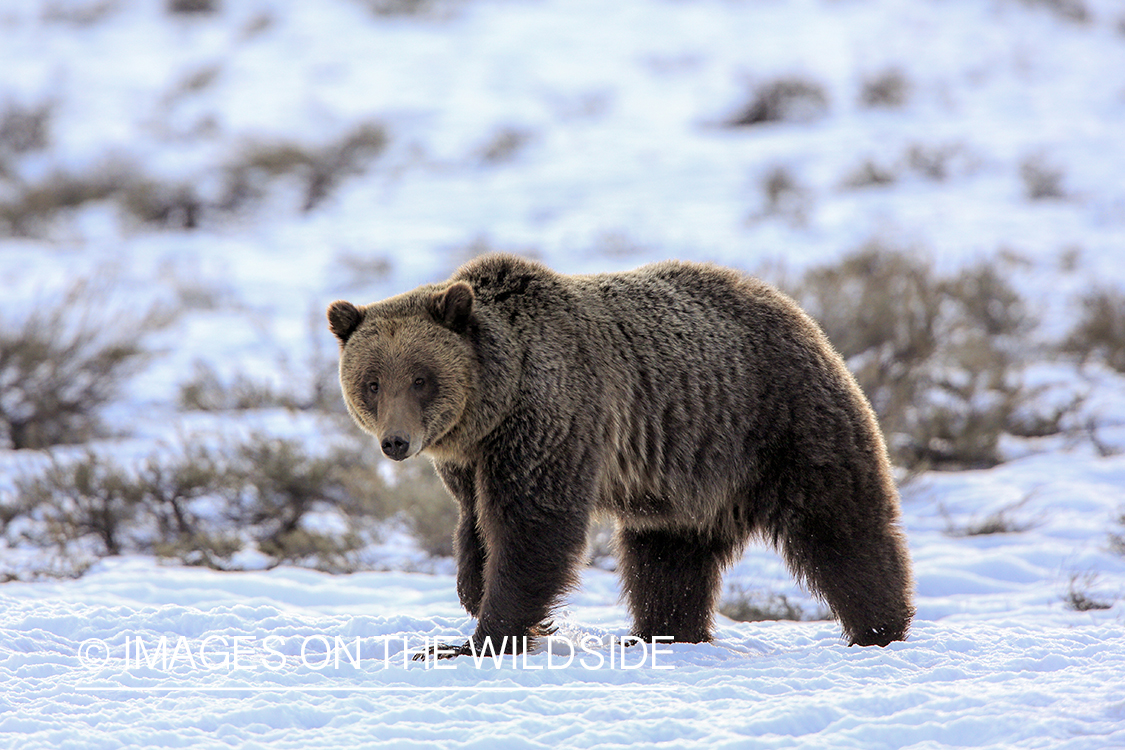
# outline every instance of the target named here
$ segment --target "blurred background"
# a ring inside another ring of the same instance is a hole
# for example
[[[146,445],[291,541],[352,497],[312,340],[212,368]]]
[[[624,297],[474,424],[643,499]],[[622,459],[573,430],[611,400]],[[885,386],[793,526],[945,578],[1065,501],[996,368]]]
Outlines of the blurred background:
[[[396,473],[346,421],[335,380],[336,346],[323,321],[326,304],[340,297],[364,304],[442,278],[475,254],[498,249],[536,258],[563,272],[609,272],[668,257],[715,261],[763,276],[801,300],[843,352],[878,411],[904,486],[922,472],[989,468],[1032,452],[1087,450],[1106,456],[1125,448],[1125,12],[1118,0],[452,0],[7,0],[0,13],[0,575],[14,578],[79,574],[105,555],[138,554],[221,568],[266,567],[284,562],[340,571],[376,567],[449,570],[449,531],[457,514],[424,462]],[[606,528],[594,533],[590,557],[611,567]]]

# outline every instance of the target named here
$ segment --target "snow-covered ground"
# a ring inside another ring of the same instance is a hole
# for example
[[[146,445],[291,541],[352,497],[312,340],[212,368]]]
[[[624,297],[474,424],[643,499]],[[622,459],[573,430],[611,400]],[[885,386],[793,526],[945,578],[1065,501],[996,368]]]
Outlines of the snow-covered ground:
[[[262,429],[317,445],[343,439],[334,422],[286,412],[207,415],[179,411],[176,394],[199,361],[286,387],[335,354],[322,312],[333,298],[371,301],[445,276],[485,247],[527,253],[567,273],[618,269],[665,257],[706,259],[780,275],[832,260],[870,241],[919,253],[944,270],[987,257],[1006,269],[1041,321],[1035,337],[1056,340],[1074,323],[1082,291],[1125,284],[1125,9],[1115,0],[620,0],[434,0],[417,4],[361,0],[217,2],[213,13],[173,14],[158,0],[4,0],[0,23],[0,321],[16,321],[91,275],[108,286],[108,322],[159,307],[176,313],[142,339],[154,355],[105,414],[114,434],[95,447],[128,463],[192,436]],[[333,576],[292,567],[229,574],[160,564],[148,557],[105,558],[78,580],[4,583],[0,593],[0,745],[23,748],[224,746],[337,747],[1125,747],[1125,559],[1109,546],[1125,501],[1125,378],[1095,363],[1043,362],[1037,371],[1065,395],[1085,395],[1081,420],[1099,424],[1097,446],[1080,432],[1004,445],[1011,460],[991,470],[923,474],[903,486],[903,512],[916,568],[919,614],[910,640],[884,649],[845,648],[833,622],[720,623],[716,643],[612,652],[608,642],[629,630],[613,574],[592,567],[559,616],[559,650],[501,664],[403,662],[403,653],[471,632],[446,564]],[[809,120],[729,128],[760,85],[791,77],[822,89],[825,109]],[[119,185],[75,206],[33,217],[12,208],[38,186],[86,180],[109,174]],[[772,550],[752,546],[726,583],[805,600]],[[0,450],[0,493],[43,463],[39,452]],[[863,105],[865,82],[900,80],[901,103]],[[970,536],[956,533],[998,513],[1015,532]],[[418,559],[403,537],[390,535],[384,560]],[[136,190],[174,206],[164,218],[136,206]],[[38,553],[4,540],[4,571]],[[1074,594],[1109,606],[1084,612],[1066,604]],[[771,200],[766,186],[771,173],[789,181]],[[373,13],[372,7],[419,6],[400,15]]]
[[[452,576],[382,571],[338,576],[290,568],[254,573],[225,573],[157,566],[144,557],[106,560],[78,581],[8,584],[0,590],[2,654],[0,681],[8,712],[0,718],[0,732],[15,747],[228,746],[335,747],[856,747],[1112,748],[1125,746],[1125,656],[1121,607],[1076,613],[1062,606],[1070,575],[1098,571],[1090,595],[1118,598],[1125,583],[1125,561],[1104,551],[1104,528],[1125,484],[1125,459],[1067,455],[1023,459],[990,471],[929,477],[906,496],[905,513],[918,575],[919,613],[911,638],[883,649],[845,647],[833,622],[735,623],[721,617],[716,642],[706,645],[658,644],[655,654],[636,645],[611,653],[611,643],[629,631],[613,575],[591,567],[559,620],[558,642],[501,665],[465,657],[435,664],[402,659],[434,639],[449,641],[471,634],[473,622],[458,609]],[[970,538],[949,537],[940,507],[957,518],[987,513],[1029,493],[1017,519],[1036,524],[1027,532]],[[755,547],[729,576],[735,580],[783,589],[788,585],[772,554]]]
[[[337,577],[293,569],[231,574],[154,567],[149,560],[115,559],[75,583],[7,585],[3,593],[5,655],[0,679],[9,710],[0,722],[13,747],[171,747],[180,746],[373,747],[855,747],[1111,748],[1125,746],[1125,664],[1120,610],[1081,614],[1064,611],[1057,600],[1058,579],[1072,555],[1074,528],[979,549],[945,540],[919,523],[910,528],[918,557],[921,613],[910,640],[881,649],[844,647],[834,623],[722,623],[713,645],[658,644],[656,656],[636,645],[610,655],[609,638],[628,633],[611,574],[592,568],[560,623],[559,640],[551,649],[499,664],[463,657],[435,665],[403,660],[403,643],[414,651],[429,640],[468,635],[473,625],[457,608],[452,577],[388,572]],[[1125,575],[1119,562],[1108,581],[1118,588]],[[1118,461],[1116,484],[1095,488],[1103,493],[1119,486],[1125,465]]]

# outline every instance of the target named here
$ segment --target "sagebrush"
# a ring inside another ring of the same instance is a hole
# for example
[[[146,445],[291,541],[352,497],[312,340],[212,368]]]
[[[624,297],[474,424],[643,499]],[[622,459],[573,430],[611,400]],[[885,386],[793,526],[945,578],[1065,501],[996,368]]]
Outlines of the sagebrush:
[[[786,76],[762,84],[755,88],[750,101],[739,113],[729,120],[728,125],[735,127],[742,127],[781,122],[809,122],[825,117],[829,109],[829,99],[825,88],[812,80],[798,76]]]
[[[942,276],[916,254],[872,242],[835,264],[812,268],[789,290],[818,321],[847,362],[876,411],[895,463],[911,470],[991,467],[1003,460],[999,445],[1004,435],[1042,435],[1060,431],[1069,409],[1046,410],[1036,402],[1037,390],[1024,385],[1022,374],[1030,359],[1025,337],[1036,323],[1025,302],[994,264],[985,262]]]
[[[1125,373],[1125,294],[1118,290],[1110,288],[1099,288],[1091,291],[1082,297],[1080,318],[1061,346],[1063,351],[1076,355],[1084,363],[1090,359],[1100,359],[1117,371]]]
[[[116,397],[128,377],[136,372],[147,358],[141,342],[145,332],[159,324],[155,311],[141,316],[112,312],[108,290],[88,280],[76,282],[61,299],[39,303],[19,320],[10,314],[0,315],[0,439],[13,449],[45,448],[53,445],[84,442],[102,433],[101,408]]]
[[[10,545],[26,544],[76,557],[147,553],[220,569],[241,568],[235,556],[246,552],[269,565],[287,562],[334,572],[352,571],[364,567],[357,551],[379,538],[379,524],[398,513],[419,536],[419,546],[432,554],[450,554],[449,539],[457,516],[438,480],[419,471],[389,484],[377,464],[361,449],[340,449],[313,455],[298,441],[255,435],[243,441],[208,447],[191,444],[153,454],[136,465],[127,465],[88,449],[78,458],[53,455],[43,471],[17,479],[14,499],[3,503],[3,528]]]
[[[784,620],[793,621],[818,620],[828,619],[829,615],[822,607],[811,612],[782,593],[763,591],[744,587],[730,586],[718,608],[719,613],[733,620],[743,622],[780,621]]]

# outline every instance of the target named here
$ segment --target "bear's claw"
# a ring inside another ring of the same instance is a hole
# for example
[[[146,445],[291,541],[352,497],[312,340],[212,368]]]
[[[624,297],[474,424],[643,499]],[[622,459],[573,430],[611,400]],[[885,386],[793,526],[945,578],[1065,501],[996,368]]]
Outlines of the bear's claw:
[[[427,660],[431,658],[447,659],[462,655],[470,655],[473,653],[470,641],[466,641],[465,643],[459,646],[452,646],[442,643],[435,644],[413,654],[411,658],[414,661]]]

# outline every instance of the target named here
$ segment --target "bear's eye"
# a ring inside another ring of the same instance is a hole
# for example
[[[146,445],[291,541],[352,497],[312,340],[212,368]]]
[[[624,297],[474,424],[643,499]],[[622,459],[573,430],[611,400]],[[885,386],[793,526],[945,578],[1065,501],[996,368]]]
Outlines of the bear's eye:
[[[421,377],[417,377],[413,383],[414,388],[419,389],[423,388],[425,385],[425,379]]]
[[[372,381],[367,384],[367,388],[370,393],[374,394],[378,393],[379,385],[377,381]]]

